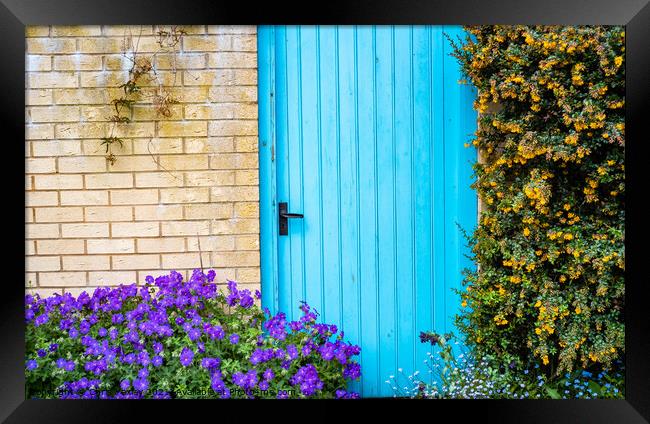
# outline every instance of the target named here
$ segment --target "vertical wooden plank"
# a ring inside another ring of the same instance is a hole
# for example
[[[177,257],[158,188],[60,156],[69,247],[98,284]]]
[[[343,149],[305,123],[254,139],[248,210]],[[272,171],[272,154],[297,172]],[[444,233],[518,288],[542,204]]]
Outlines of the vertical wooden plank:
[[[414,130],[413,167],[416,177],[413,182],[414,188],[415,230],[414,234],[415,254],[414,259],[415,267],[415,335],[412,341],[415,345],[415,368],[420,371],[419,378],[430,381],[424,362],[427,358],[426,352],[430,350],[427,345],[419,342],[419,332],[433,329],[433,306],[430,301],[433,282],[432,229],[432,155],[433,149],[431,133],[432,129],[432,105],[431,101],[432,65],[431,27],[418,27],[414,27],[413,40],[413,84],[415,103],[413,119]]]
[[[358,98],[357,105],[359,148],[359,204],[360,226],[359,230],[360,246],[360,270],[359,277],[361,292],[361,320],[362,326],[360,335],[362,382],[361,395],[366,396],[378,396],[381,390],[385,390],[383,381],[388,377],[380,373],[379,364],[380,347],[379,334],[380,319],[378,306],[379,302],[378,289],[379,280],[378,243],[379,229],[377,215],[377,180],[378,176],[377,159],[377,88],[375,60],[376,56],[376,28],[364,26],[357,29],[357,42]]]
[[[304,220],[304,262],[306,271],[305,280],[306,301],[310,305],[316,307],[320,310],[323,298],[322,285],[322,230],[321,187],[320,122],[320,101],[317,28],[312,26],[302,26],[300,30],[301,34],[301,85],[302,101],[301,108],[303,135],[304,204],[303,208]]]
[[[395,240],[395,155],[394,102],[395,96],[394,73],[394,27],[378,27],[376,35],[376,42],[377,110],[377,169],[379,170],[377,178],[378,192],[379,264],[378,283],[379,287],[380,349],[380,375],[385,376],[395,372],[398,366],[396,362],[397,344],[395,306],[396,297]],[[388,396],[388,390],[382,387],[380,393]]]
[[[274,154],[275,144],[275,47],[275,27],[262,26],[258,27],[258,65],[259,71],[258,93],[259,121],[260,207],[260,241],[262,305],[273,311],[277,311],[279,294],[277,270],[277,212],[275,204],[275,186],[276,182]]]
[[[413,203],[412,182],[413,116],[414,100],[412,94],[412,28],[408,26],[397,26],[394,30],[394,61],[393,74],[394,94],[394,155],[395,179],[394,183],[395,243],[396,278],[395,297],[396,337],[397,342],[396,357],[397,366],[408,376],[414,372],[414,358],[413,341],[415,337],[413,328],[414,310],[414,283],[413,279],[414,263],[413,240]]]
[[[303,185],[303,146],[301,108],[301,85],[300,58],[301,54],[300,33],[299,27],[289,25],[286,29],[286,70],[287,92],[287,105],[286,154],[288,158],[286,176],[287,174],[288,196],[281,200],[288,201],[289,212],[302,213],[303,205],[302,191]],[[302,247],[304,239],[304,224],[303,219],[289,219],[289,235],[285,237],[289,244],[288,248],[289,264],[287,279],[289,284],[287,296],[290,300],[289,307],[293,316],[300,316],[299,301],[304,300],[303,291],[303,283],[305,279],[303,272],[303,262]]]
[[[276,202],[289,201],[289,158],[288,135],[289,127],[288,104],[290,100],[288,96],[287,61],[287,27],[277,27],[275,32],[276,68],[276,106],[275,110],[276,140],[275,158],[276,164]],[[292,310],[291,299],[291,263],[290,236],[278,236],[278,270],[279,310],[290,314]]]
[[[322,212],[324,283],[322,320],[329,323],[340,324],[340,286],[339,237],[340,233],[339,218],[339,184],[338,171],[339,167],[338,148],[339,143],[337,127],[338,123],[337,68],[337,56],[336,27],[323,26],[319,28],[320,34],[320,74],[321,104],[320,115],[322,179]]]
[[[433,46],[432,53],[433,63],[432,70],[432,134],[433,156],[432,160],[433,172],[433,179],[432,183],[433,191],[433,274],[432,299],[431,304],[434,311],[434,329],[439,332],[444,330],[446,312],[445,299],[446,294],[445,287],[446,274],[445,270],[446,240],[445,229],[446,216],[445,199],[445,167],[444,156],[445,150],[444,91],[445,87],[443,77],[445,60],[443,48],[443,35],[441,26],[434,26],[432,30],[432,42]]]
[[[357,131],[357,70],[355,62],[356,46],[356,32],[354,27],[341,25],[338,29],[338,63],[339,87],[338,91],[339,115],[339,141],[340,165],[339,169],[340,185],[340,210],[339,214],[341,225],[340,241],[341,277],[341,328],[345,333],[346,339],[355,344],[359,343],[360,326],[359,311],[359,296],[358,247],[358,181],[357,170],[358,166]]]

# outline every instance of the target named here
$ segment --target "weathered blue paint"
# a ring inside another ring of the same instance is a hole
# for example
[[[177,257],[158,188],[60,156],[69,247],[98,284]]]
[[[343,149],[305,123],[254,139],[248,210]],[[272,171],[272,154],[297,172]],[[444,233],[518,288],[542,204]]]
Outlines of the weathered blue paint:
[[[453,38],[463,33],[460,27],[423,26],[375,27],[309,27],[260,27],[258,33],[259,79],[262,303],[273,311],[284,310],[292,318],[299,316],[299,301],[305,300],[320,312],[322,321],[339,325],[348,340],[361,346],[362,381],[350,388],[362,391],[363,396],[391,396],[393,390],[384,382],[401,367],[407,375],[418,369],[424,377],[427,346],[419,343],[418,332],[433,329],[443,332],[453,330],[453,317],[460,305],[453,288],[460,288],[462,268],[472,266],[459,226],[471,232],[477,221],[477,199],[470,187],[475,150],[464,146],[476,128],[476,115],[471,106],[476,94],[471,87],[457,83],[462,77],[444,32]],[[277,205],[281,201],[288,202],[290,212],[304,213],[306,218],[289,220],[289,236],[278,236]]]

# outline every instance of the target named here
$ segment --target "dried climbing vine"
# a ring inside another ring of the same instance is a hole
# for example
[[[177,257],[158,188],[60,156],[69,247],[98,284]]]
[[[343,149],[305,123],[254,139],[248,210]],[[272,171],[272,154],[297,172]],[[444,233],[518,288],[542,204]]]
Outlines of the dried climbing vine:
[[[124,140],[116,135],[118,128],[123,125],[127,125],[132,122],[133,106],[137,103],[144,100],[150,100],[156,112],[156,116],[168,117],[172,116],[171,106],[179,101],[173,97],[170,89],[176,86],[177,77],[176,56],[183,37],[187,32],[180,26],[171,26],[167,28],[160,28],[155,32],[159,49],[150,55],[145,55],[137,50],[142,34],[142,28],[135,40],[131,33],[125,36],[123,43],[123,55],[132,63],[128,75],[128,80],[117,87],[122,90],[120,96],[111,99],[110,103],[114,109],[114,114],[107,118],[111,123],[106,136],[102,138],[101,145],[105,146],[106,156],[107,161],[112,165],[117,161],[114,151],[115,146],[123,147]],[[171,87],[165,86],[155,66],[156,56],[161,53],[172,54],[173,59],[171,72],[175,76]],[[153,83],[148,85],[152,89],[146,89],[142,82]]]

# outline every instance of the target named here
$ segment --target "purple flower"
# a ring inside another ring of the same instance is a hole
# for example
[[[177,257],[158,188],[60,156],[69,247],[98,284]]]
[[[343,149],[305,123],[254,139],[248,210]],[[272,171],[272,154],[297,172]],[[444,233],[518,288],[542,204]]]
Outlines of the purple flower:
[[[291,385],[299,385],[302,393],[306,396],[311,396],[318,390],[322,390],[323,386],[323,382],[319,378],[316,368],[313,364],[308,364],[298,369],[298,370],[290,380]]]
[[[188,337],[189,337],[191,341],[195,341],[200,337],[201,333],[197,328],[193,328],[188,331]]]
[[[105,327],[101,327],[100,329],[99,327],[98,333],[99,337],[105,337],[108,333],[108,332]]]
[[[42,357],[41,358],[46,356],[47,354],[45,350],[43,349],[39,349],[37,352],[38,357]]]
[[[220,359],[218,358],[202,358],[201,362],[201,366],[206,369],[212,369],[217,368],[220,364]]]
[[[144,392],[148,389],[149,383],[147,379],[145,378],[137,378],[133,380],[133,387],[135,390]]]
[[[58,344],[54,343],[49,345],[49,351],[52,352],[56,351],[58,348]]]
[[[141,368],[138,372],[138,377],[142,379],[143,379],[149,376],[149,372],[147,368]]]
[[[32,359],[26,362],[26,368],[31,371],[32,370],[36,369],[38,366],[38,364],[36,360]]]
[[[292,345],[287,346],[287,354],[288,354],[290,359],[292,360],[296,359],[299,355],[298,351],[295,345],[292,344]]]
[[[240,338],[238,334],[237,333],[233,333],[230,337],[229,340],[231,344],[236,345],[239,341]]]
[[[346,394],[347,394],[346,390],[341,389],[337,389],[335,392],[335,395],[337,399],[345,398]]]
[[[189,366],[192,362],[193,361],[194,353],[190,348],[184,347],[180,355],[180,363],[185,367]]]
[[[351,362],[346,365],[343,372],[343,378],[357,379],[361,374],[360,366],[359,364],[355,362]]]
[[[74,339],[74,338],[78,337],[79,333],[77,329],[73,328],[71,328],[68,333],[69,337]]]
[[[264,391],[268,390],[269,386],[269,385],[268,381],[261,381],[258,386],[260,390]]]
[[[161,366],[163,362],[163,358],[160,356],[154,356],[151,361],[153,366],[156,367],[157,367]]]
[[[124,391],[128,390],[130,387],[130,381],[127,379],[125,379],[120,382],[120,388]]]
[[[288,391],[284,390],[279,390],[277,395],[276,398],[279,399],[288,399],[289,397]]]
[[[264,380],[269,381],[273,379],[275,375],[274,374],[273,370],[271,368],[267,368],[263,374],[263,376]]]
[[[70,360],[71,361],[66,361],[66,362],[63,368],[67,371],[70,372],[74,371],[74,370],[76,367],[76,365],[74,361]]]
[[[153,345],[153,352],[157,354],[161,352],[163,349],[163,345],[159,342],[154,342]]]

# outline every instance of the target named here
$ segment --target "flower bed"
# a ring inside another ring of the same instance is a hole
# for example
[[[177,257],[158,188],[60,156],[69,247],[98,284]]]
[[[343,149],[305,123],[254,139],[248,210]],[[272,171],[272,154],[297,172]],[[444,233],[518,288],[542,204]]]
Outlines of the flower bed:
[[[360,347],[344,342],[344,334],[333,325],[317,323],[317,312],[304,302],[301,307],[303,314],[299,320],[288,322],[284,313],[272,315],[255,304],[261,293],[238,289],[235,282],[228,281],[228,293],[221,293],[214,282],[215,272],[195,270],[189,281],[185,282],[181,274],[174,272],[154,279],[148,275],[145,285],[139,288],[134,284],[113,289],[97,288],[92,295],[84,292],[76,298],[68,293],[45,298],[25,295],[26,341],[26,398],[289,398],[293,397],[356,398],[359,394],[346,392],[347,381],[360,378],[360,366],[352,358],[360,353]]]

